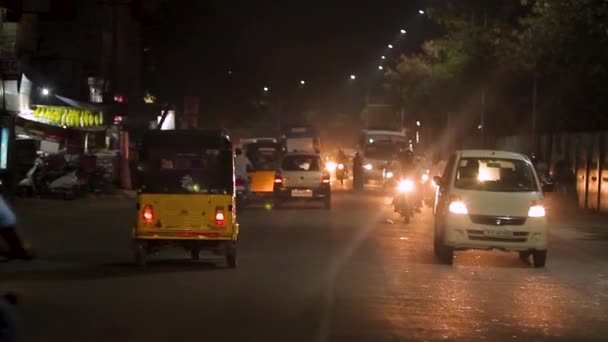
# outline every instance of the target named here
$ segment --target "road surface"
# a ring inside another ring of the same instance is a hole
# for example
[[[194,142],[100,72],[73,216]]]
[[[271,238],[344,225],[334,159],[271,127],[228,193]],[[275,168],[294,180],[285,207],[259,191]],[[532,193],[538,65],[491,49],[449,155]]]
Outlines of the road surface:
[[[155,258],[145,270],[133,267],[129,240],[135,205],[129,199],[62,201],[21,200],[17,207],[28,237],[37,248],[40,258],[32,263],[0,263],[0,291],[14,290],[21,294],[23,302],[20,308],[26,325],[28,341],[350,341],[608,341],[608,228],[600,223],[593,229],[582,229],[566,218],[553,219],[547,269],[535,269],[520,262],[516,255],[497,252],[457,252],[454,267],[439,265],[432,253],[432,217],[428,208],[405,227],[390,210],[389,198],[378,192],[359,194],[339,192],[334,195],[332,211],[300,206],[273,211],[251,210],[243,214],[239,269],[214,268],[211,263],[193,263],[179,250],[166,251]]]

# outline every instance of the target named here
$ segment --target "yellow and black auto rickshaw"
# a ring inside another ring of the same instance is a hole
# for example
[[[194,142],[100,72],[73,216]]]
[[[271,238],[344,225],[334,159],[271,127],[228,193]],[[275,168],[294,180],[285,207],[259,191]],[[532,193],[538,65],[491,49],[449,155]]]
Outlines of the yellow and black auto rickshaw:
[[[180,246],[190,252],[192,260],[198,260],[202,251],[209,251],[224,258],[229,268],[237,267],[237,245],[239,226],[236,216],[234,193],[234,172],[231,140],[225,132],[209,130],[159,130],[146,132],[139,153],[137,211],[137,217],[133,232],[135,262],[139,265],[145,265],[148,255],[158,252],[160,248],[169,245]]]
[[[245,154],[252,163],[253,169],[248,174],[250,181],[250,191],[254,200],[272,199],[274,188],[277,168],[282,154],[282,145],[276,140],[261,139],[254,141],[242,145]]]

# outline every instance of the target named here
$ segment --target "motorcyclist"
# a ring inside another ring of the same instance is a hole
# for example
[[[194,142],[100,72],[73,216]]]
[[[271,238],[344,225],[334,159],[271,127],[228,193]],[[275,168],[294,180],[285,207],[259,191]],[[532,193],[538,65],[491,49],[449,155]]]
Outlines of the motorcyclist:
[[[348,160],[348,158],[344,151],[340,148],[338,151],[337,158],[337,163],[345,164],[344,165],[345,167]]]
[[[418,213],[421,207],[422,201],[422,195],[420,187],[420,183],[421,175],[420,171],[415,162],[415,158],[414,154],[411,150],[407,149],[399,153],[400,179],[409,179],[413,181],[416,186],[413,194],[415,199],[415,209]],[[396,203],[397,205],[400,203]]]
[[[234,162],[235,166],[235,176],[237,179],[241,179],[244,183],[246,191],[249,192],[249,184],[248,171],[253,169],[253,166],[251,162],[243,153],[242,148],[236,148],[235,153],[235,158]]]
[[[363,188],[363,160],[359,152],[356,152],[353,161],[353,186],[356,191],[362,190]]]
[[[17,225],[17,220],[14,211],[11,209],[4,196],[4,188],[0,181],[0,234],[6,243],[8,250],[5,256],[9,259],[14,259],[29,260],[32,258],[32,254],[26,247],[18,232],[16,225]]]

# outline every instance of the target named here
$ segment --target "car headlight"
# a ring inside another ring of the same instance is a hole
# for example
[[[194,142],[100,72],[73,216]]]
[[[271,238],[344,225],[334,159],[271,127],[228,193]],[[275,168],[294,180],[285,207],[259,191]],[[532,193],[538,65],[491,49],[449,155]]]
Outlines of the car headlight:
[[[449,211],[454,214],[462,214],[464,215],[468,214],[468,211],[465,203],[461,201],[454,201],[450,203],[449,207]]]
[[[414,190],[414,182],[410,180],[402,180],[398,183],[397,190],[400,192],[410,192]]]
[[[422,178],[422,181],[425,182],[429,180],[429,175],[425,173],[424,173],[421,178]]]
[[[389,179],[393,178],[394,176],[393,172],[390,172],[390,171],[386,173],[386,178]]]
[[[364,164],[364,169],[369,170],[367,171],[372,170],[372,168],[373,168],[371,164],[366,164],[365,166]]]
[[[328,162],[326,165],[327,170],[331,172],[336,170],[337,164],[334,162]]]
[[[546,214],[545,208],[541,205],[534,205],[530,207],[528,214],[529,217],[544,217]]]

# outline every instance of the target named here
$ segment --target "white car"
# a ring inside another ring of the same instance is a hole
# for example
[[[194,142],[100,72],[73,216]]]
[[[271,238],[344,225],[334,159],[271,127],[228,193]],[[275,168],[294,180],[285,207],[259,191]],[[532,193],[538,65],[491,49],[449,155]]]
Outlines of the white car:
[[[320,155],[315,153],[295,152],[283,156],[280,166],[275,178],[274,195],[275,206],[288,201],[321,201],[326,209],[331,209],[331,196],[330,175],[326,168]]]
[[[533,165],[528,157],[518,153],[499,151],[477,150],[463,150],[455,153],[448,162],[442,177],[435,177],[434,181],[438,186],[434,210],[435,221],[434,242],[435,253],[441,261],[447,264],[452,264],[454,251],[474,249],[488,250],[493,249],[519,252],[522,259],[528,259],[532,256],[534,267],[545,267],[547,253],[547,223],[543,201],[543,191],[551,191],[552,184],[542,185]]]

